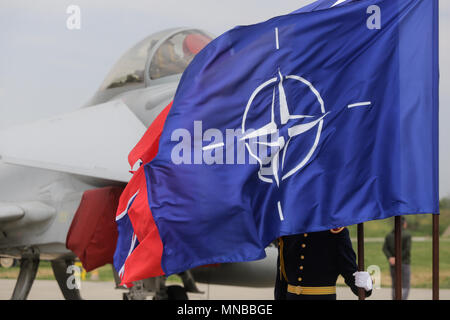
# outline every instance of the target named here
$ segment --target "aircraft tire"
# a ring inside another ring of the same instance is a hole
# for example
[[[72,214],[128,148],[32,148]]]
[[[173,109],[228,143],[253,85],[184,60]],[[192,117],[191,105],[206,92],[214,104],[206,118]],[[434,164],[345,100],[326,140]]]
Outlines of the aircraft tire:
[[[177,285],[172,285],[167,287],[168,299],[169,300],[187,300],[189,299],[185,289],[184,287]]]

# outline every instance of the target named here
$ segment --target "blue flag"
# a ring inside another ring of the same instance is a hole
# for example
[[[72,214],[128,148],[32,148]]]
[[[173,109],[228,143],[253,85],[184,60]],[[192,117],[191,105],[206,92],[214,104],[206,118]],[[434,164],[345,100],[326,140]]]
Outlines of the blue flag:
[[[149,204],[163,243],[162,268],[167,275],[205,264],[255,260],[265,257],[264,249],[270,242],[283,235],[320,231],[400,215],[438,212],[438,0],[362,0],[358,1],[320,1],[293,13],[250,26],[237,27],[214,40],[197,55],[183,74],[161,136],[157,157],[145,166]]]

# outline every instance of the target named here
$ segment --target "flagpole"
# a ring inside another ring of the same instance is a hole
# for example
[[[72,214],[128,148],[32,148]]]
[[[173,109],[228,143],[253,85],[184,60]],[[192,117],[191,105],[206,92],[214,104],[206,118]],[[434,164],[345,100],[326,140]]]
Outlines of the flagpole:
[[[432,250],[433,254],[432,259],[433,259],[432,284],[432,300],[439,300],[439,214],[433,214],[433,222],[432,246],[433,246]]]
[[[396,216],[395,219],[395,300],[402,300],[402,247],[401,224],[401,216]]]
[[[365,267],[364,266],[364,225],[365,224],[361,223],[357,225],[357,235],[358,265],[358,271],[364,271]],[[358,296],[359,300],[365,300],[365,292],[363,288],[358,288]]]

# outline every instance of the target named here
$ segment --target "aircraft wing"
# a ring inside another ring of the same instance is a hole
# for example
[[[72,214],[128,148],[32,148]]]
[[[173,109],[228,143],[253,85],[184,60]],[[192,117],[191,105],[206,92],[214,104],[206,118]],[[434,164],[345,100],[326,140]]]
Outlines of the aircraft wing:
[[[28,124],[9,128],[0,132],[0,156],[2,161],[12,164],[42,168],[121,182],[128,182],[131,177],[127,160],[128,154],[146,131],[146,127],[121,100],[117,100],[78,110],[77,111]]]

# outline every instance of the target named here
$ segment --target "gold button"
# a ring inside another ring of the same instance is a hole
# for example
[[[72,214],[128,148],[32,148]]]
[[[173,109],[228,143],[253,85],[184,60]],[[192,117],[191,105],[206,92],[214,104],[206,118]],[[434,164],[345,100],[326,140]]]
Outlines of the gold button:
[[[298,281],[301,282],[302,280],[301,276],[300,278],[299,276]]]
[[[307,237],[309,235],[306,233],[304,233],[304,237]]]
[[[305,267],[301,266],[299,268],[300,270],[304,270],[302,269]]]
[[[304,248],[307,246],[304,244],[302,244],[301,247]]]
[[[300,259],[303,260],[304,258],[303,254],[302,256],[301,254]]]

